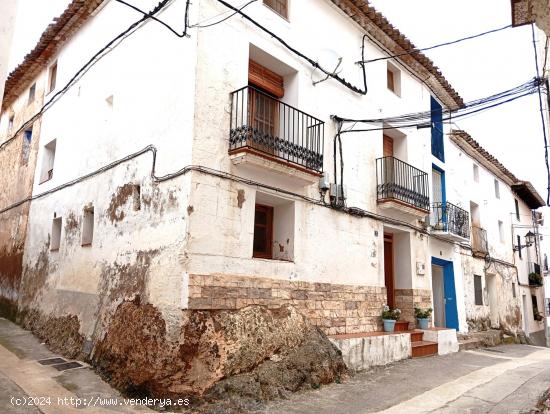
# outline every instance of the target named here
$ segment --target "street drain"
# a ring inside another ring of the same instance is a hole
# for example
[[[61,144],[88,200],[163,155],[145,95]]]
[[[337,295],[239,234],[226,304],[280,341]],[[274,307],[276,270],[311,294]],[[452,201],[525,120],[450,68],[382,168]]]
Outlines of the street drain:
[[[42,365],[51,365],[63,363],[66,363],[67,361],[61,358],[50,358],[48,359],[38,360],[38,362]]]
[[[65,363],[54,365],[53,367],[59,371],[62,371],[74,368],[78,368],[83,366],[83,365],[77,362],[65,362]]]

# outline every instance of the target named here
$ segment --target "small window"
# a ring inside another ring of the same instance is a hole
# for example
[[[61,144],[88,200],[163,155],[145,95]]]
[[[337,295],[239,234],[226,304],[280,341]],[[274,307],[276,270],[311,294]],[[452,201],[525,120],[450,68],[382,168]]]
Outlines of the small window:
[[[11,132],[13,130],[14,122],[14,116],[13,114],[9,116],[8,123],[8,132]]]
[[[521,239],[520,235],[517,235],[517,239],[516,239],[518,251],[519,258],[522,259],[522,254],[521,243]]]
[[[23,143],[22,141],[21,163],[23,165],[27,165],[29,160],[31,144],[32,144],[32,127],[24,132]]]
[[[49,69],[49,71],[48,92],[52,92],[55,88],[56,87],[57,69],[57,62],[55,62]]]
[[[278,14],[286,19],[288,19],[288,0],[263,0],[263,4],[270,8],[271,9]]]
[[[133,185],[132,189],[133,209],[135,211],[139,211],[141,208],[141,194],[140,185]]]
[[[478,165],[474,164],[473,165],[473,176],[474,182],[479,183],[479,169]]]
[[[387,88],[398,96],[401,96],[401,73],[399,69],[395,66],[388,62],[387,67]]]
[[[499,238],[501,243],[503,243],[505,242],[504,227],[503,222],[499,220],[498,222]]]
[[[532,302],[533,314],[534,320],[535,320],[539,321],[541,316],[539,311],[538,308],[538,304],[537,297],[534,295],[532,295]]]
[[[82,246],[87,246],[92,245],[93,240],[94,224],[94,210],[93,206],[84,208],[82,227],[82,243],[81,241]]]
[[[253,251],[253,257],[272,259],[272,245],[273,223],[273,207],[257,204],[256,203],[255,210],[254,230]]]
[[[35,97],[36,87],[36,83],[35,83],[29,88],[28,99],[28,104],[30,104],[34,101]]]
[[[516,284],[514,283],[512,283],[512,290],[513,298],[516,298]]]
[[[56,146],[56,140],[53,140],[44,147],[41,175],[40,183],[42,183],[51,180],[53,177],[53,171],[55,158]]]
[[[517,199],[514,199],[515,203],[515,208],[516,218],[519,223],[520,220],[520,215],[519,208],[519,204]]]
[[[483,305],[483,298],[482,281],[482,277],[478,275],[474,275],[474,280],[475,300],[475,305]]]
[[[50,249],[51,251],[55,251],[59,250],[61,237],[62,222],[62,218],[61,217],[57,217],[53,219],[52,224],[52,231],[50,243]]]
[[[500,199],[500,195],[499,182],[497,179],[494,179],[495,197],[498,199]]]

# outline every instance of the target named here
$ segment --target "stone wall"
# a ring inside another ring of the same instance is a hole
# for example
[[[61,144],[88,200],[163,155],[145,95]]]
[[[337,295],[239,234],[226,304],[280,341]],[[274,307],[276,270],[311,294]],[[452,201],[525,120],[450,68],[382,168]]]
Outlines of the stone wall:
[[[320,327],[327,335],[382,330],[380,315],[382,307],[386,301],[385,287],[292,281],[267,278],[226,275],[189,275],[189,309],[238,309],[251,305],[262,305],[272,309],[287,305],[292,305],[309,318],[310,322]]]
[[[416,324],[416,319],[414,315],[414,308],[418,307],[422,309],[433,308],[431,300],[431,291],[426,289],[395,289],[395,306],[402,311],[401,318],[402,321],[408,321]]]

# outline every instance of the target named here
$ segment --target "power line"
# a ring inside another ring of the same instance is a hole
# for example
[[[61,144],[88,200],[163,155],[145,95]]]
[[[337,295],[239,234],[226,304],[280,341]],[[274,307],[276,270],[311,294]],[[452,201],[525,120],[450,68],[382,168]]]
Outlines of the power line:
[[[123,0],[114,0],[119,3],[124,5],[140,13],[144,16],[149,16],[153,20],[159,23],[165,27],[178,37],[182,38],[187,36],[187,30],[189,26],[188,23],[188,11],[190,2],[189,0],[186,2],[185,21],[185,26],[183,32],[180,34],[168,24],[154,16],[153,16],[137,7]]]
[[[236,11],[231,14],[228,16],[220,20],[210,24],[202,25],[198,23],[190,27],[197,28],[207,28],[221,23],[229,19],[234,16],[238,13],[238,11],[242,11],[244,8],[253,3],[257,1],[258,0],[252,0],[245,4]],[[208,20],[212,19],[211,17],[210,19],[206,19]]]
[[[468,40],[478,38],[485,35],[490,34],[504,30],[512,27],[512,25],[508,25],[500,28],[490,30],[480,33],[455,40],[446,42],[423,48],[417,48],[411,49],[402,53],[391,55],[384,57],[358,62],[356,63],[364,63],[366,64],[378,61],[396,58],[401,57],[407,55],[411,55],[419,53],[423,51],[430,50],[444,46],[451,45]]]
[[[169,0],[162,0],[158,5],[149,12],[144,14],[142,18],[138,20],[116,36],[90,58],[75,74],[63,88],[56,93],[42,106],[38,112],[25,122],[21,126],[12,136],[0,144],[0,151],[4,148],[44,113],[60,98],[92,67],[107,54],[109,53],[125,39],[141,26],[145,22],[163,9]]]

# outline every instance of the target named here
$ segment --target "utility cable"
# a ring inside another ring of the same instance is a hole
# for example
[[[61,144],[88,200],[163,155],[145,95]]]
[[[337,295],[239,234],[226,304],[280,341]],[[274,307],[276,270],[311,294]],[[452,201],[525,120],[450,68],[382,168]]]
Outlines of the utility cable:
[[[21,126],[12,136],[0,144],[0,151],[12,141],[17,138],[20,133],[26,129],[44,113],[60,98],[92,67],[103,57],[110,52],[144,23],[163,9],[169,0],[162,0],[157,6],[116,36],[90,58],[75,74],[65,85],[63,88],[56,93],[42,106],[38,112],[25,122]]]
[[[414,48],[404,52],[379,58],[367,60],[362,62],[366,64],[379,61],[402,57],[403,56],[416,54],[421,52],[438,48],[444,46],[452,45],[461,42],[468,40],[474,39],[483,36],[504,30],[512,27],[512,25],[508,25],[500,28],[490,30],[480,33],[455,40],[446,42],[423,48]]]
[[[547,206],[550,205],[550,169],[548,151],[548,143],[546,125],[544,113],[544,109],[542,101],[541,85],[539,82],[538,87],[538,92],[539,104],[541,120],[544,143],[545,162],[547,173],[547,197],[546,202]],[[532,22],[531,27],[532,35],[534,52],[535,62],[536,75],[538,78],[539,72],[538,57],[535,34],[534,25]]]
[[[206,28],[214,26],[223,22],[229,19],[234,16],[239,12],[237,11],[241,11],[249,5],[257,1],[258,0],[252,0],[245,4],[236,11],[231,14],[228,16],[220,20],[213,23],[203,25],[199,24],[196,24],[190,27],[197,28]]]

